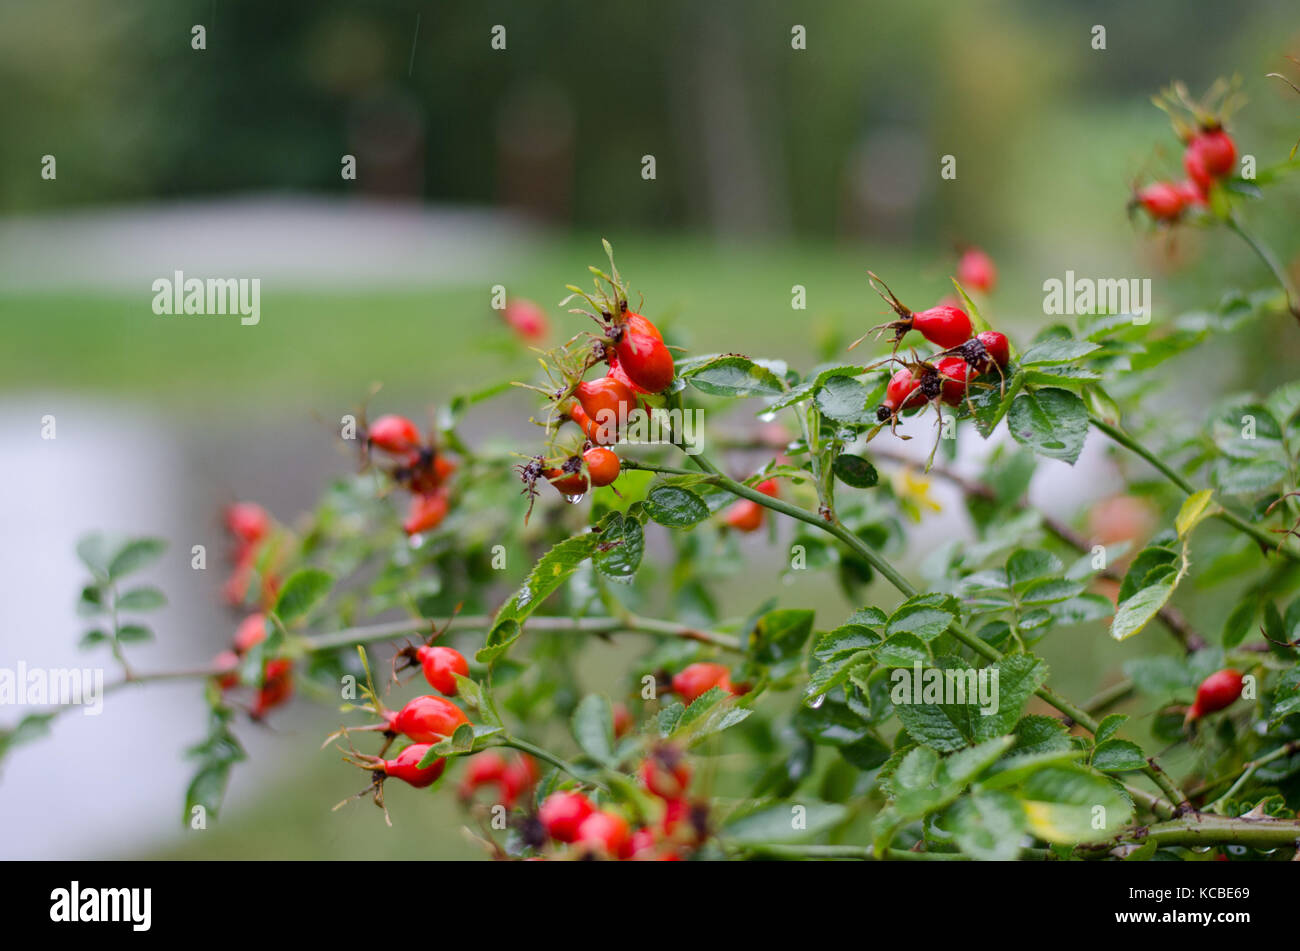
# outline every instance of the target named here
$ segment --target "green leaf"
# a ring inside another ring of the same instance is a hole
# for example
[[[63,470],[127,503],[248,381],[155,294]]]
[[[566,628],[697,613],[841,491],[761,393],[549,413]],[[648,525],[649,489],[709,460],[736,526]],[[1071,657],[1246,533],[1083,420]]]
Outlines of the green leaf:
[[[293,573],[286,580],[278,596],[273,610],[285,626],[304,616],[326,596],[333,582],[333,577],[327,572],[313,568],[304,568]]]
[[[88,631],[83,635],[78,644],[79,649],[85,650],[91,648],[100,643],[108,642],[109,636],[102,630],[95,629]]]
[[[1121,419],[1121,413],[1118,406],[1112,397],[1099,385],[1089,385],[1084,388],[1082,396],[1087,409],[1090,414],[1113,426],[1119,426]]]
[[[1277,460],[1265,459],[1241,459],[1237,460],[1224,460],[1212,470],[1212,478],[1219,491],[1227,494],[1238,495],[1259,493],[1279,483],[1286,478],[1288,471],[1285,463]]]
[[[463,723],[458,726],[452,735],[432,745],[417,764],[417,768],[426,768],[439,758],[464,755],[474,753],[494,744],[486,742],[492,737],[503,732],[502,727],[496,725]]]
[[[710,516],[709,508],[703,499],[693,491],[679,486],[667,485],[659,485],[651,490],[645,501],[645,511],[656,523],[669,527],[686,527],[697,523]]]
[[[116,608],[122,612],[132,612],[149,611],[165,606],[167,602],[163,592],[154,586],[143,586],[123,593],[116,600]]]
[[[742,845],[771,843],[775,844],[797,842],[811,838],[837,826],[849,817],[849,809],[846,805],[810,800],[774,805],[728,820],[719,833],[724,841]]]
[[[738,705],[738,698],[715,686],[693,701],[677,719],[670,735],[672,739],[687,745],[693,745],[746,719],[751,715],[752,710]]]
[[[1009,556],[1006,566],[1007,579],[1012,588],[1022,592],[1032,581],[1058,575],[1065,569],[1059,558],[1047,551],[1018,549]]]
[[[907,633],[901,633],[890,637],[871,653],[875,660],[882,667],[903,668],[910,668],[916,663],[928,664],[931,656],[926,643],[914,635]]]
[[[976,427],[982,438],[988,439],[1009,410],[1026,381],[1026,374],[1018,367],[1004,369],[1005,381],[999,379],[989,388],[971,388],[968,394],[968,399],[973,408]]]
[[[534,566],[525,582],[498,612],[484,646],[475,654],[478,663],[491,664],[501,657],[521,634],[523,622],[556,590],[565,582],[582,563],[592,556],[601,542],[601,536],[597,532],[586,531],[573,536],[553,546]]]
[[[118,640],[123,643],[137,643],[151,641],[154,636],[152,631],[146,626],[138,624],[127,624],[120,626],[117,632]]]
[[[633,517],[625,517],[622,513],[614,512],[602,519],[599,525],[600,545],[592,556],[593,565],[601,575],[614,581],[629,582],[640,566],[644,552],[644,533],[640,521]]]
[[[1120,772],[1144,769],[1147,765],[1146,759],[1140,747],[1130,741],[1119,739],[1109,739],[1098,744],[1093,754],[1092,761],[1093,767],[1104,772]]]
[[[730,397],[777,396],[785,392],[782,382],[770,369],[743,356],[736,354],[724,354],[697,366],[692,366],[681,374],[682,378],[702,392],[712,395]]]
[[[875,409],[865,405],[870,392],[864,384],[850,377],[836,376],[827,380],[816,392],[815,403],[819,411],[829,419],[850,424],[872,423],[876,422]]]
[[[840,453],[835,459],[832,468],[834,475],[844,484],[857,488],[870,488],[878,485],[879,477],[876,469],[869,461],[857,455],[846,453]]]
[[[574,710],[571,720],[572,731],[579,748],[591,758],[601,765],[612,765],[615,759],[613,717],[611,704],[608,698],[597,694],[590,694],[581,701]]]
[[[1118,641],[1122,641],[1138,633],[1153,619],[1169,600],[1174,588],[1173,581],[1165,581],[1144,588],[1119,604],[1111,625],[1111,636]]]
[[[917,598],[911,598],[898,608],[889,619],[885,632],[890,637],[902,633],[910,634],[924,641],[929,642],[945,632],[955,620],[955,613],[948,609],[949,602],[940,602],[942,606],[937,606],[929,601],[923,601]]]
[[[1070,391],[1058,388],[1046,388],[1020,393],[1013,402],[1008,413],[1008,427],[1014,439],[1041,455],[1073,464],[1077,459],[1084,443],[1088,427],[1087,411],[1080,397]]]
[[[1192,494],[1185,499],[1176,518],[1175,523],[1177,534],[1180,539],[1185,538],[1203,520],[1222,510],[1218,505],[1212,505],[1213,494],[1211,490],[1205,489]]]
[[[1300,711],[1300,667],[1291,667],[1282,674],[1274,690],[1273,697],[1273,707],[1270,713],[1269,725],[1276,728],[1284,718]]]
[[[109,578],[115,580],[141,568],[160,557],[166,548],[166,542],[156,538],[142,538],[129,541],[116,552],[107,568]]]
[[[1067,338],[1050,338],[1031,346],[1021,357],[1021,364],[1025,366],[1058,364],[1071,362],[1100,349],[1100,344],[1093,342],[1076,340]]]
[[[768,612],[759,619],[749,639],[748,653],[752,660],[760,666],[769,668],[769,675],[778,681],[801,666],[803,652],[812,630],[814,615],[813,610],[785,609]]]
[[[957,844],[961,851],[978,860],[993,861],[1007,861],[1016,859],[1020,851],[1020,843],[1025,826],[1024,812],[1015,798],[1008,793],[999,791],[981,791],[956,801],[946,814],[945,825],[952,830]]]
[[[1222,642],[1224,649],[1230,649],[1238,646],[1254,629],[1254,622],[1259,610],[1259,603],[1257,598],[1252,595],[1245,598],[1234,607],[1225,622]]]
[[[1081,768],[1049,767],[1033,773],[1017,791],[1030,833],[1049,842],[1071,845],[1086,842],[1102,841],[1113,836],[1132,819],[1133,805],[1103,776]]]
[[[85,567],[97,578],[108,578],[108,568],[111,558],[108,541],[102,533],[95,532],[82,537],[76,544],[76,552]]]
[[[1094,737],[1095,743],[1099,745],[1114,737],[1119,728],[1129,719],[1128,715],[1122,714],[1113,714],[1104,718],[1099,725]]]

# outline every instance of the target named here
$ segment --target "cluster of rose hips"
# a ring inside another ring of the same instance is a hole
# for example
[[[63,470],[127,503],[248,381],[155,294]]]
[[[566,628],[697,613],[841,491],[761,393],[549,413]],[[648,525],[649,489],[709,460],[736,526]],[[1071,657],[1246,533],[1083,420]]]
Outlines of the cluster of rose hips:
[[[213,668],[219,672],[215,679],[218,686],[224,693],[239,688],[240,680],[237,670],[244,656],[267,637],[266,616],[259,612],[248,616],[237,626],[232,642],[232,647],[221,652],[214,658]],[[293,682],[293,663],[287,658],[272,658],[265,661],[262,673],[262,681],[249,712],[256,719],[261,719],[271,710],[287,701],[292,696]]]
[[[226,507],[224,514],[225,526],[235,542],[232,554],[233,570],[223,587],[223,593],[228,603],[240,607],[246,603],[256,564],[266,542],[268,542],[273,526],[269,513],[260,505],[250,502],[236,502]],[[278,592],[280,581],[273,568],[264,567],[260,582],[258,602],[265,607],[272,602]]]
[[[264,545],[269,544],[273,526],[269,513],[260,505],[250,502],[237,502],[228,506],[224,513],[225,524],[235,543],[233,554],[233,572],[223,586],[224,596],[231,605],[243,606],[247,599],[256,564],[262,555]],[[267,637],[265,614],[258,612],[245,617],[236,628],[231,647],[218,653],[213,661],[216,683],[223,693],[235,690],[240,684],[238,669],[244,656]],[[261,719],[271,710],[291,698],[293,687],[293,664],[288,658],[271,658],[264,663],[261,682],[248,713],[256,719]],[[273,603],[280,586],[280,579],[273,569],[263,566],[258,600],[264,607]],[[269,552],[272,561],[276,552]]]
[[[383,807],[383,784],[387,778],[396,778],[416,788],[427,788],[439,779],[446,766],[446,759],[440,756],[421,768],[420,764],[432,746],[452,736],[458,727],[470,722],[462,710],[445,697],[426,695],[414,698],[397,711],[385,708],[375,696],[372,710],[379,718],[379,722],[368,726],[345,728],[325,740],[326,745],[338,736],[367,731],[379,732],[386,738],[378,755],[362,754],[353,749],[344,757],[347,761],[372,773],[372,783],[353,798],[373,793],[375,803]],[[426,644],[418,647],[408,646],[398,651],[393,660],[394,676],[407,666],[419,666],[432,687],[446,696],[455,696],[458,690],[455,675],[467,676],[469,664],[461,653],[450,647]],[[400,735],[411,742],[391,759],[384,757],[388,748]]]
[[[408,535],[431,531],[441,523],[450,510],[450,495],[447,483],[457,467],[455,463],[430,440],[426,444],[415,424],[407,418],[396,414],[380,416],[364,430],[365,452],[377,449],[395,459],[398,463],[388,471],[393,480],[410,491],[411,499],[403,528]]]
[[[592,268],[598,278],[593,296],[571,287],[575,296],[584,299],[593,310],[578,308],[571,311],[588,316],[596,322],[601,332],[581,335],[584,342],[574,360],[567,350],[559,356],[563,377],[558,389],[547,393],[554,416],[577,424],[583,440],[576,450],[535,457],[517,467],[531,502],[536,498],[536,482],[547,481],[568,499],[577,499],[590,488],[611,485],[621,473],[621,463],[617,454],[607,447],[617,444],[623,437],[629,414],[636,410],[645,396],[661,393],[671,384],[675,371],[674,359],[655,323],[630,309],[626,291],[606,243],[611,262],[612,276]],[[607,374],[591,381],[583,379],[590,368],[600,364],[606,364]]]
[[[1202,125],[1187,138],[1182,160],[1187,178],[1179,182],[1159,181],[1144,187],[1136,192],[1131,205],[1140,205],[1154,221],[1166,223],[1176,222],[1188,209],[1206,206],[1209,192],[1215,181],[1231,175],[1236,162],[1237,150],[1233,140],[1216,119]]]
[[[971,386],[992,385],[977,382],[979,377],[995,373],[1000,377],[1010,358],[1009,338],[997,331],[988,330],[973,334],[971,318],[957,304],[943,303],[919,312],[909,310],[875,274],[871,274],[872,283],[898,317],[867,332],[881,335],[891,331],[893,335],[894,353],[883,362],[902,364],[888,382],[884,398],[876,412],[879,425],[889,424],[894,430],[902,413],[941,402],[954,407],[967,400]],[[910,330],[918,331],[926,340],[944,349],[927,360],[904,361],[897,357],[898,346]]]
[[[486,750],[471,756],[459,788],[459,795],[462,801],[468,804],[482,789],[495,787],[493,801],[502,804],[508,809],[514,808],[535,786],[540,778],[538,767],[532,758],[521,753],[509,759],[493,750]]]
[[[567,847],[566,857],[607,860],[680,861],[698,848],[708,834],[708,809],[703,802],[691,800],[688,790],[693,773],[682,752],[671,744],[658,744],[651,750],[637,771],[641,786],[660,802],[662,811],[655,821],[644,823],[634,828],[620,812],[598,806],[581,791],[569,790],[553,793],[541,804],[537,817],[540,829],[547,839]]]

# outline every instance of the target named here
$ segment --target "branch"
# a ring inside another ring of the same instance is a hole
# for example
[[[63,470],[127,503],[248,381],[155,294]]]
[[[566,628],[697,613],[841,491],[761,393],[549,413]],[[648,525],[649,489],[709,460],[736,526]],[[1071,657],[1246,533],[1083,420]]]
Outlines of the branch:
[[[1157,616],[1167,628],[1179,641],[1188,653],[1204,648],[1208,642],[1193,629],[1181,611],[1171,605],[1166,605],[1158,611]],[[997,494],[991,487],[966,477],[940,464],[931,466],[930,472],[959,488],[965,495],[996,502]],[[1084,554],[1092,550],[1088,540],[1061,521],[1040,511],[1040,519],[1043,526],[1048,532],[1069,546]],[[871,453],[874,457],[905,465],[912,463],[906,456],[886,450],[876,449]],[[1122,575],[1113,568],[1108,568],[1099,572],[1100,576],[1115,581],[1122,581]],[[1018,509],[1030,508],[1026,500],[1022,499],[1015,504]]]
[[[918,592],[889,562],[838,521],[829,521],[780,499],[769,496],[726,476],[701,453],[690,458],[706,475],[701,481],[720,487],[742,498],[746,498],[775,511],[811,525],[834,536],[867,562],[907,598],[914,597]],[[1098,722],[1084,710],[1044,685],[1034,694],[1094,735],[1099,727]],[[959,622],[954,621],[948,630],[953,636],[979,655],[992,662],[999,662],[1004,657],[996,648],[967,631]],[[1143,771],[1179,809],[1188,808],[1185,796],[1152,758],[1148,758],[1148,765]],[[667,467],[629,461],[623,467],[663,472]]]
[[[1124,431],[1094,416],[1089,416],[1090,423],[1120,445],[1140,456],[1188,496],[1196,492],[1192,485],[1161,459]],[[1300,554],[1284,544],[1279,544],[1269,533],[1226,509],[1222,509],[1214,516],[1254,539],[1265,553],[1271,550],[1277,551],[1294,561],[1300,561]]]

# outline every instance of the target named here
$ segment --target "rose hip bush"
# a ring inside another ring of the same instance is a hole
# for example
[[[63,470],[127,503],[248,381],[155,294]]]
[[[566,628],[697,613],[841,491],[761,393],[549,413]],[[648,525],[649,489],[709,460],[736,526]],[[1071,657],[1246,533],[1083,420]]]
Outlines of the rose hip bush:
[[[540,373],[446,399],[429,429],[393,412],[356,424],[359,471],[328,486],[315,510],[283,522],[250,501],[228,507],[232,644],[200,671],[211,713],[185,806],[217,812],[232,768],[245,756],[235,730],[243,717],[262,721],[299,696],[342,706],[340,727],[323,745],[397,825],[419,802],[383,803],[388,781],[457,797],[491,857],[684,860],[752,857],[893,859],[1292,858],[1300,838],[1300,545],[1300,384],[1222,398],[1204,420],[1151,412],[1168,359],[1253,324],[1292,334],[1293,288],[1270,252],[1245,229],[1245,207],[1296,165],[1289,162],[1240,180],[1225,112],[1190,101],[1178,86],[1166,100],[1185,148],[1185,180],[1144,185],[1133,198],[1159,227],[1224,227],[1246,238],[1281,286],[1228,294],[1210,309],[1145,325],[1126,314],[1098,313],[1016,340],[992,326],[995,262],[976,247],[965,250],[948,300],[903,303],[876,274],[864,279],[892,308],[887,352],[801,369],[756,354],[683,354],[609,259],[588,290],[572,284],[565,343],[539,352]],[[1156,525],[1140,548],[1090,536],[1027,505],[1024,492],[1042,458],[1074,464],[1087,438],[1107,442]],[[127,581],[163,551],[152,538],[117,544],[90,535],[79,548],[90,575],[79,606],[95,623],[84,646],[112,650],[127,684],[173,675],[137,674],[125,655],[151,632],[137,618],[163,601],[161,591]],[[721,617],[715,592],[745,570],[754,536],[776,546],[793,570],[826,572],[860,608],[842,616],[757,595],[746,618]],[[897,447],[910,438],[933,441],[925,470],[961,490],[973,534],[950,531],[910,578],[897,567],[926,486]],[[1038,644],[1093,636],[1110,672],[1089,699],[1059,694]],[[535,444],[508,447],[462,425],[470,408],[512,391],[511,383],[534,395]],[[592,638],[633,637],[646,647],[620,680],[586,693],[573,670]],[[1192,584],[1243,589],[1222,630],[1206,630],[1174,605],[1177,589]],[[985,439],[1008,430],[974,476],[949,469],[955,437]],[[752,409],[754,424],[721,423],[700,446],[686,440],[688,413],[734,420],[737,405]],[[546,314],[530,304],[508,323],[538,347],[550,330]],[[59,710],[35,711],[4,736],[5,747],[35,735]],[[389,687],[413,681],[432,690],[392,710]],[[632,437],[656,419],[658,442]]]

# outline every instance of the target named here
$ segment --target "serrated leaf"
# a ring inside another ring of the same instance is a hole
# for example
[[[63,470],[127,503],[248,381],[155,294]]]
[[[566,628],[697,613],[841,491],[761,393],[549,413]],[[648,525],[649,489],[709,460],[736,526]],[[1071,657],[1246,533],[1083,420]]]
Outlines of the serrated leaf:
[[[1119,604],[1111,625],[1111,636],[1118,641],[1122,641],[1137,634],[1152,620],[1168,601],[1174,589],[1173,582],[1161,582],[1142,589]]]
[[[785,392],[781,380],[768,368],[746,357],[736,354],[724,354],[699,365],[691,366],[681,374],[682,378],[702,392],[712,395],[731,397],[768,396],[777,396]]]
[[[1147,765],[1146,759],[1140,747],[1130,741],[1112,738],[1098,744],[1093,754],[1092,761],[1093,767],[1104,772],[1121,772],[1144,769]]]
[[[1021,357],[1021,364],[1025,366],[1059,364],[1072,362],[1101,348],[1096,342],[1076,340],[1067,338],[1051,338],[1032,345]]]
[[[644,553],[644,532],[640,521],[633,517],[625,517],[622,513],[614,512],[602,519],[599,526],[600,544],[592,557],[593,566],[601,575],[614,581],[629,582],[640,566]]]
[[[1008,410],[1008,429],[1017,441],[1041,455],[1073,464],[1082,449],[1088,429],[1088,416],[1082,400],[1075,393],[1059,388],[1045,388],[1018,394]]]
[[[304,616],[325,597],[333,583],[333,576],[323,570],[312,568],[304,568],[293,573],[285,581],[281,589],[274,607],[274,612],[286,626]]]
[[[822,415],[835,421],[852,424],[876,423],[875,409],[866,405],[870,391],[862,382],[847,376],[835,376],[827,380],[817,389],[814,400],[815,404]]]
[[[649,492],[644,504],[644,509],[648,516],[659,524],[669,527],[686,527],[697,523],[708,517],[710,513],[709,508],[703,499],[694,492],[681,486],[665,485],[658,485]]]

